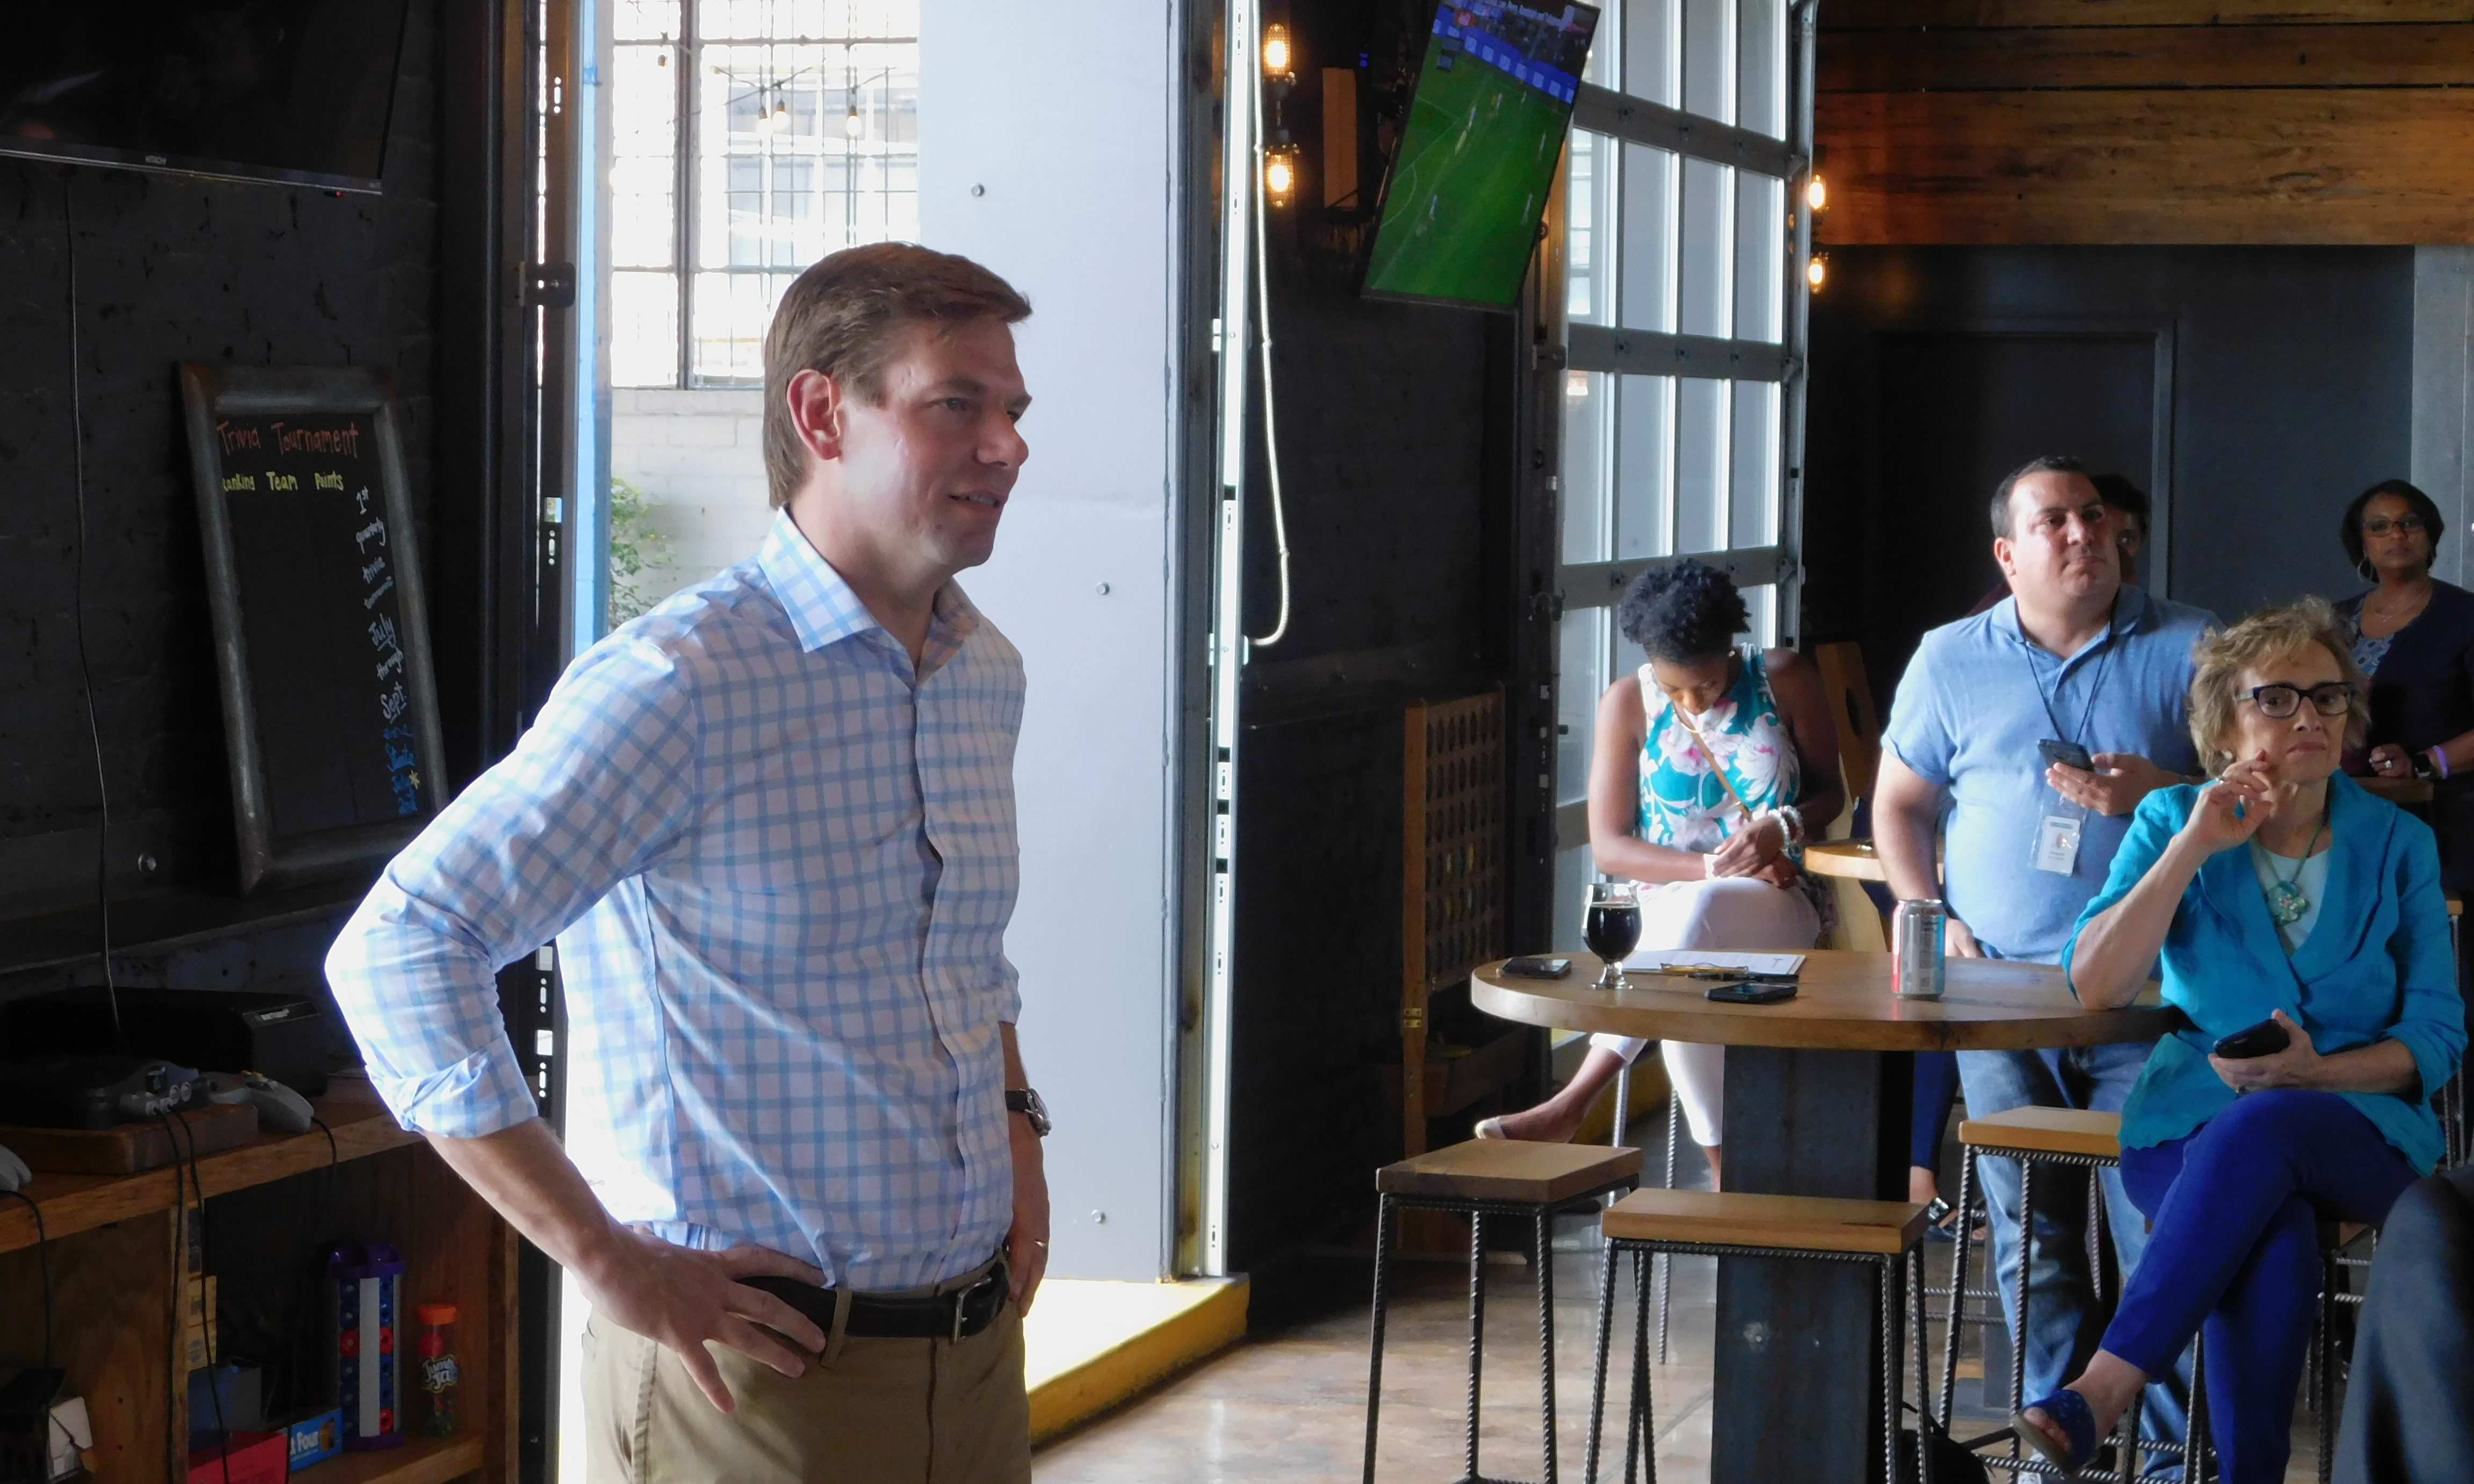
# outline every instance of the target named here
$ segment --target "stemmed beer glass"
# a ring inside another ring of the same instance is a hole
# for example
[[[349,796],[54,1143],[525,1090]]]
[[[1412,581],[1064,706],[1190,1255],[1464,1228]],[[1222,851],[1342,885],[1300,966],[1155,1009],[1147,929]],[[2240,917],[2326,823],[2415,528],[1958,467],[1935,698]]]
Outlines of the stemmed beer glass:
[[[1605,968],[1595,985],[1601,989],[1620,989],[1627,985],[1622,962],[1637,947],[1642,930],[1636,884],[1627,881],[1598,882],[1590,888],[1584,932],[1585,941],[1589,951],[1604,960]]]

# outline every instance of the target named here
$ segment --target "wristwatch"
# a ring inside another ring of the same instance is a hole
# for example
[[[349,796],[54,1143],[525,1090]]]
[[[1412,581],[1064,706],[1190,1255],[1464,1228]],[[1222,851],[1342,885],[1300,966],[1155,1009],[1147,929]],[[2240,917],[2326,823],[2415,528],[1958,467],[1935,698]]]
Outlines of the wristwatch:
[[[1007,1112],[1027,1115],[1034,1135],[1044,1139],[1050,1134],[1053,1125],[1044,1103],[1036,1091],[1029,1088],[1007,1089],[1005,1096]]]

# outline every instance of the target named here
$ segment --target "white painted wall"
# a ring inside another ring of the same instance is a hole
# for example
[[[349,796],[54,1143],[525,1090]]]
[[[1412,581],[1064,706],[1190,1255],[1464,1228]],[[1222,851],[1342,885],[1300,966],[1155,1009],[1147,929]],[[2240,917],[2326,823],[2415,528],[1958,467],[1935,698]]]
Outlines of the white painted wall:
[[[1022,426],[1031,450],[989,566],[961,579],[978,603],[1025,653],[1030,694],[1017,767],[1024,883],[1007,950],[1023,974],[1022,1043],[1029,1070],[1057,1120],[1047,1160],[1056,1221],[1052,1272],[1069,1277],[1154,1278],[1170,1271],[1174,1148],[1171,744],[1171,303],[1174,279],[1170,164],[1178,89],[1166,0],[1085,0],[1068,11],[992,0],[924,0],[921,22],[920,228],[926,244],[977,258],[1027,293],[1036,312],[1016,333],[1033,406]]]
[[[637,578],[638,587],[651,602],[755,554],[771,521],[761,444],[762,393],[754,389],[667,390],[619,388],[612,390],[611,472],[645,492],[654,507],[654,523],[669,541],[669,564]]]

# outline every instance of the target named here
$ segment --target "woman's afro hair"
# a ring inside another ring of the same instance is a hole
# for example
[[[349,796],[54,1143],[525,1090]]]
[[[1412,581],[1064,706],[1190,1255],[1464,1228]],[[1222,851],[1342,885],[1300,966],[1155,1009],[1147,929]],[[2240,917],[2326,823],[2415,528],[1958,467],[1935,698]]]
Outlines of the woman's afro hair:
[[[1710,660],[1732,649],[1735,636],[1751,628],[1748,609],[1732,580],[1724,572],[1688,558],[1650,569],[1636,579],[1617,607],[1619,631],[1655,660],[1687,664]]]

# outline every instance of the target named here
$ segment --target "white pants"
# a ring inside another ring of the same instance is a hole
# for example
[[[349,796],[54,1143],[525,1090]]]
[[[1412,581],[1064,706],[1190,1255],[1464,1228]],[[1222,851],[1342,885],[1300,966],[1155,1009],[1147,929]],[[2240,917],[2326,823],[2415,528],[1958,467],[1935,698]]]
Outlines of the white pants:
[[[1802,888],[1782,889],[1762,880],[1721,879],[1644,887],[1639,894],[1642,922],[1640,948],[1794,952],[1814,946],[1822,928],[1816,912]],[[1661,1056],[1683,1107],[1692,1138],[1705,1148],[1723,1144],[1724,1046],[1662,1041]],[[1591,1037],[1592,1046],[1611,1050],[1631,1064],[1648,1041],[1600,1033]]]

